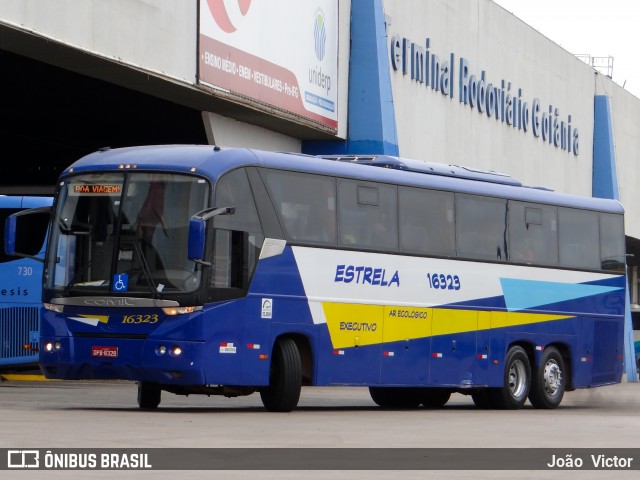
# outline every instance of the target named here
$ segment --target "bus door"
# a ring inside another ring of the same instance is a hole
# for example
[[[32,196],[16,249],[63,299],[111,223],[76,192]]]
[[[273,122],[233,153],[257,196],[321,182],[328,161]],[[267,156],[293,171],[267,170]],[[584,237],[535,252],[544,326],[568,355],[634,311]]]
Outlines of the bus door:
[[[325,378],[327,384],[373,385],[378,384],[380,380],[380,366],[381,346],[383,335],[382,323],[384,306],[376,305],[325,302],[323,306],[332,346],[332,350],[327,362],[319,362],[319,378]]]
[[[477,311],[478,323],[478,328],[476,342],[475,368],[472,370],[473,375],[472,380],[474,386],[487,386],[491,384],[492,380],[489,376],[499,374],[502,379],[502,370],[496,369],[490,369],[491,361],[495,360],[497,352],[504,352],[505,348],[505,336],[496,334],[494,329],[505,325],[506,312],[490,311]],[[500,360],[502,360],[504,353],[500,354]]]
[[[429,369],[430,340],[432,308],[422,308],[387,306],[384,310],[384,328],[381,373],[381,383],[390,385],[394,384],[407,385],[424,385],[428,383]]]
[[[473,374],[476,364],[476,360],[478,317],[478,311],[449,309],[434,309],[432,318],[430,371],[429,383],[432,385],[471,386],[475,383]]]
[[[624,326],[621,319],[588,317],[584,316],[580,318],[581,324],[578,351],[574,353],[575,362],[573,381],[574,385],[583,386],[595,386],[619,382],[623,368],[624,356],[619,346],[623,345],[622,339]]]

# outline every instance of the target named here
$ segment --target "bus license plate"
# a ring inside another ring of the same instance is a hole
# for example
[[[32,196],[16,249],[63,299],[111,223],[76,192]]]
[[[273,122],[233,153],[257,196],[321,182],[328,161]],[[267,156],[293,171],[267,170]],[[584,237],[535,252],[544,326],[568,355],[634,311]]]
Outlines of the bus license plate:
[[[118,347],[108,346],[92,346],[92,357],[113,358],[118,358]]]

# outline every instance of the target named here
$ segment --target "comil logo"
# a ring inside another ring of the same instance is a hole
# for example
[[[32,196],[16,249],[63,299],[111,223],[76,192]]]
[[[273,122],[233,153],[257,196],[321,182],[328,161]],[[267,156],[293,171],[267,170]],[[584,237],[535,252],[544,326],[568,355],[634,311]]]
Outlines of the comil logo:
[[[248,12],[252,0],[207,0],[208,7],[217,25],[226,33],[232,33],[238,30],[236,26]]]
[[[319,61],[322,61],[325,55],[326,44],[327,36],[325,25],[325,17],[323,11],[319,9],[315,12],[314,32],[315,46],[315,50],[316,56]]]

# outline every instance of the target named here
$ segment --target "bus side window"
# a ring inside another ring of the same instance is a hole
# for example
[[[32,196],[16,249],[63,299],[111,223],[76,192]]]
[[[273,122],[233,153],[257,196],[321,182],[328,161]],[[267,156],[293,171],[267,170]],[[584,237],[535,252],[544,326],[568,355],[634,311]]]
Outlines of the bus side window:
[[[560,265],[565,267],[595,269],[601,269],[600,258],[599,223],[597,213],[570,208],[558,208],[559,239],[559,259]]]
[[[604,270],[614,270],[620,272],[624,272],[626,259],[625,251],[624,232],[624,221],[622,215],[600,213],[600,246],[601,268]]]
[[[335,178],[326,176],[273,170],[263,170],[265,182],[269,189],[276,210],[287,234],[287,238],[293,241],[326,244],[336,244]]]
[[[397,251],[398,247],[397,196],[397,187],[389,185],[342,179],[338,179],[338,211],[339,243],[343,245],[351,245],[363,248]]]
[[[463,257],[500,261],[506,261],[508,253],[506,247],[506,200],[467,194],[456,194],[456,240],[458,256]]]
[[[400,240],[400,247],[402,251],[412,253],[420,253],[434,255],[455,256],[455,242],[454,195],[450,192],[445,192],[408,187],[399,187]]]
[[[214,245],[212,286],[218,288],[229,288],[245,290],[248,288],[250,279],[259,254],[258,243],[262,242],[257,235],[247,232],[216,229],[215,234]]]
[[[514,201],[509,201],[509,262],[554,266],[558,264],[558,244],[557,207],[546,205],[537,205]]]

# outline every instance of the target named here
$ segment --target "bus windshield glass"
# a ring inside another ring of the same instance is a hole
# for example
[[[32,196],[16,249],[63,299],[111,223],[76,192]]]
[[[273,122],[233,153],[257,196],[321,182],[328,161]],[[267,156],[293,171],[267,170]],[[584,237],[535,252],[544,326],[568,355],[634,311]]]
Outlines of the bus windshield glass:
[[[45,286],[68,294],[127,293],[134,292],[138,297],[147,295],[158,297],[166,293],[192,292],[200,286],[200,272],[195,263],[187,259],[189,217],[208,206],[209,184],[202,178],[174,173],[112,172],[106,173],[78,175],[61,184],[52,230]]]

